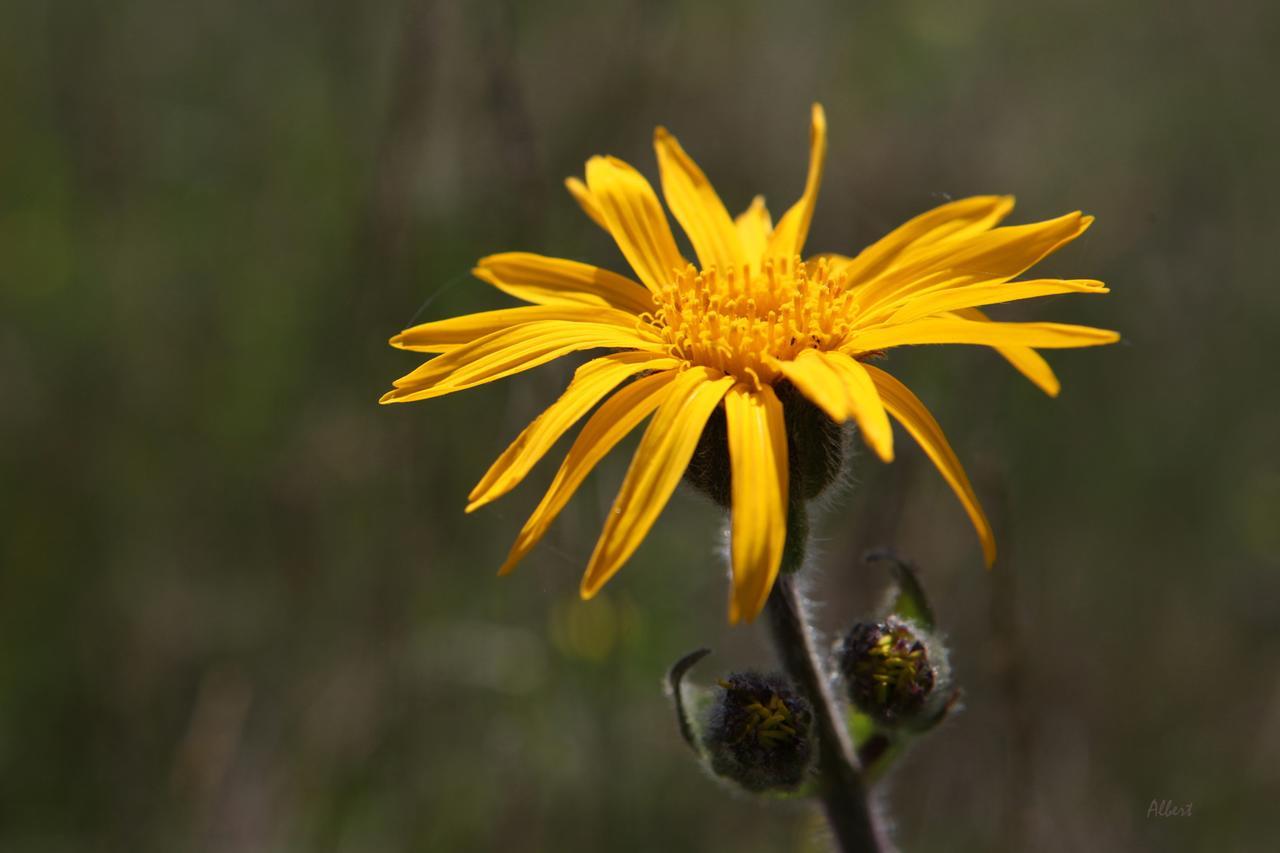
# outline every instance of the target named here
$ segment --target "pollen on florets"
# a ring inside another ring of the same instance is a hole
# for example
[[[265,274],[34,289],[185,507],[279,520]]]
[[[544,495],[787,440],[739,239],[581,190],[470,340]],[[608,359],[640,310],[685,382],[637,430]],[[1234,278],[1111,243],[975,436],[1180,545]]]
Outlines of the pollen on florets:
[[[759,271],[745,265],[739,269],[708,268],[700,271],[691,265],[676,273],[655,297],[654,323],[659,329],[672,356],[690,363],[714,367],[751,384],[774,382],[779,376],[771,361],[790,361],[807,348],[832,349],[847,337],[858,305],[847,288],[844,274],[835,274],[826,258],[805,263],[798,256],[792,260],[764,261]]]

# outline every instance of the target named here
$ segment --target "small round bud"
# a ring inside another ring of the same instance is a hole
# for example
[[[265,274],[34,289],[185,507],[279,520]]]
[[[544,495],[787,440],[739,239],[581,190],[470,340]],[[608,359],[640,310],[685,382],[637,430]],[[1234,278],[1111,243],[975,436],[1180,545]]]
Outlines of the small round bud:
[[[764,675],[748,672],[733,674],[720,682],[709,711],[704,740],[712,770],[718,775],[736,782],[749,791],[794,790],[803,782],[813,754],[812,731],[813,714],[809,702],[796,692],[786,678],[779,674]]]
[[[931,654],[931,641],[927,634],[892,614],[881,622],[855,624],[838,647],[838,667],[846,682],[849,697],[855,707],[882,725],[893,726],[908,724],[921,720],[932,708],[931,698],[944,692],[939,687],[945,676],[945,653]]]

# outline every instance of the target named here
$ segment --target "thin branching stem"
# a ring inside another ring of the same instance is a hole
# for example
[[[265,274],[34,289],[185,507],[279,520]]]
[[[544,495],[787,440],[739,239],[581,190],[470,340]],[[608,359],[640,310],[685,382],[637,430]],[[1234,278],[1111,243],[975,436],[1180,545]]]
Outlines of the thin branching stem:
[[[877,822],[851,739],[844,723],[841,708],[831,690],[828,676],[820,658],[815,653],[812,631],[806,619],[806,613],[796,588],[794,574],[783,574],[777,579],[766,606],[766,617],[775,648],[785,671],[810,700],[814,710],[818,739],[818,765],[820,796],[829,825],[841,853],[880,853],[892,849]]]

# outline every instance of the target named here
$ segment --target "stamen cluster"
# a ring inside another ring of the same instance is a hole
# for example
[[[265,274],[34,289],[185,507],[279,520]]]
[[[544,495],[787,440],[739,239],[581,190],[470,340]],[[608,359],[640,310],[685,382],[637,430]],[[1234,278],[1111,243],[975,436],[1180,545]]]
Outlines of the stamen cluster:
[[[772,383],[779,376],[769,360],[790,361],[805,348],[833,349],[847,337],[858,308],[843,275],[834,275],[826,258],[806,263],[797,257],[790,261],[764,261],[760,270],[710,268],[699,271],[691,265],[674,276],[655,297],[658,306],[652,319],[665,339],[670,355],[694,364],[713,367],[753,384]]]

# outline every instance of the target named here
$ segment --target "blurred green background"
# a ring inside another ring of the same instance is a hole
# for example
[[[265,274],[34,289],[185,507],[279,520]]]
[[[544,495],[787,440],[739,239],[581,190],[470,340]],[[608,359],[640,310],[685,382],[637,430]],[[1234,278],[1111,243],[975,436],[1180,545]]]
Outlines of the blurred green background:
[[[1274,3],[1083,2],[546,3],[13,0],[0,5],[0,843],[2,851],[810,851],[822,849],[822,827],[801,804],[762,808],[703,777],[679,740],[659,681],[669,662],[700,644],[717,649],[697,677],[772,660],[757,629],[727,627],[715,510],[681,493],[638,554],[595,603],[576,601],[578,577],[629,457],[615,452],[514,577],[493,574],[555,463],[495,507],[465,517],[464,497],[495,455],[567,382],[567,363],[429,404],[380,409],[376,397],[417,361],[384,341],[410,322],[505,304],[466,272],[479,255],[522,248],[623,267],[617,252],[560,187],[592,153],[617,153],[653,176],[652,126],[671,126],[736,211],[760,191],[780,213],[803,185],[809,102],[826,104],[832,150],[809,248],[849,252],[947,196],[1016,193],[1015,223],[1085,208],[1099,223],[1040,270],[1107,280],[1114,295],[1013,307],[999,315],[1092,323],[1124,331],[1122,346],[1050,355],[1065,389],[1050,401],[986,350],[922,348],[891,359],[945,426],[998,527],[1004,560],[985,573],[973,532],[935,471],[906,439],[892,467],[860,455],[853,488],[824,520],[819,620],[832,633],[868,612],[886,579],[858,562],[863,548],[890,543],[921,564],[966,691],[966,711],[914,752],[885,789],[905,850],[1273,850],[1280,778],[1280,403],[1271,369],[1280,357],[1280,293],[1273,260],[1280,233],[1280,114],[1273,104],[1280,16]],[[1195,805],[1190,818],[1147,818],[1153,798]]]

